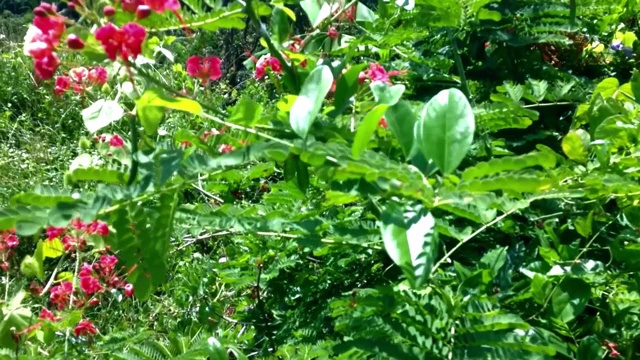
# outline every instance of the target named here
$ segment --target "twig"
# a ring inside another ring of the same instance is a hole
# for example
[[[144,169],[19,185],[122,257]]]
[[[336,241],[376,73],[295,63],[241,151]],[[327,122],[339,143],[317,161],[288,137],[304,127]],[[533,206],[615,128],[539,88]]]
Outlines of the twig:
[[[453,253],[457,251],[460,247],[468,242],[488,228],[501,221],[508,216],[517,210],[517,208],[514,208],[497,217],[490,222],[484,225],[480,228],[457,244],[441,259],[434,265],[431,271],[431,275],[433,275],[440,265],[441,265],[450,258]]]

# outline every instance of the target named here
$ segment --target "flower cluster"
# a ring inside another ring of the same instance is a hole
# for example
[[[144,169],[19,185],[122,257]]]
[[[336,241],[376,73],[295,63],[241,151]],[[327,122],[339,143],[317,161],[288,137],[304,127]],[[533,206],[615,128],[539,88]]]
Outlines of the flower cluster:
[[[44,3],[35,8],[33,12],[34,16],[32,25],[29,28],[25,37],[24,50],[24,54],[33,58],[36,75],[43,80],[48,80],[53,77],[60,63],[60,61],[55,50],[60,43],[61,37],[65,30],[65,18],[58,13],[55,5]]]
[[[366,80],[375,81],[381,81],[390,85],[393,84],[389,78],[405,74],[407,70],[394,70],[387,72],[384,67],[376,63],[370,63],[369,69],[366,70],[360,73],[358,79],[360,84],[364,83]]]
[[[283,72],[282,66],[280,62],[277,58],[273,57],[269,54],[265,54],[256,62],[255,77],[257,80],[262,79],[266,74],[268,70],[278,74]]]
[[[107,82],[108,75],[106,69],[100,66],[98,66],[89,70],[84,67],[75,68],[70,70],[68,76],[58,76],[56,79],[54,91],[58,96],[72,88],[75,93],[82,94],[89,86],[96,85],[100,86],[103,85]]]
[[[357,13],[357,3],[347,9],[343,11],[343,7],[340,7],[333,12],[333,16],[334,16],[340,13],[340,15],[338,18],[339,21],[342,21],[355,22]]]
[[[9,261],[15,254],[15,250],[19,243],[19,238],[15,235],[15,231],[16,230],[12,229],[7,231],[0,231],[0,258],[2,262],[0,264],[0,268],[4,271],[8,271],[9,267]]]
[[[121,29],[111,23],[109,23],[97,29],[95,33],[95,37],[101,44],[110,60],[115,61],[118,55],[125,61],[129,61],[130,57],[134,59],[142,53],[142,44],[146,36],[146,30],[142,25],[131,22],[124,25]]]
[[[124,146],[124,140],[117,134],[109,135],[105,134],[95,135],[94,140],[101,143],[108,142],[110,147],[116,148],[120,148]]]
[[[188,58],[186,62],[186,70],[189,75],[200,80],[203,86],[210,80],[218,80],[222,75],[221,68],[220,70],[221,61],[219,57],[212,56],[206,57],[200,57],[195,55]]]
[[[88,224],[85,223],[78,219],[73,219],[70,224],[70,228],[64,227],[47,227],[46,232],[48,240],[52,240],[56,238],[60,238],[65,251],[82,250],[86,245],[86,237],[93,235],[104,237],[109,234],[109,229],[106,223],[96,220]]]

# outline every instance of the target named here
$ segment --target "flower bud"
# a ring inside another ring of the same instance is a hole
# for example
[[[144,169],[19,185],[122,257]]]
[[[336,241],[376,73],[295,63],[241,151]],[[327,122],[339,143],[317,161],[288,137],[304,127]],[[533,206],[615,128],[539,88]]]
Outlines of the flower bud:
[[[103,8],[103,14],[107,17],[111,17],[115,15],[116,11],[116,9],[112,6],[108,5]]]
[[[67,44],[69,48],[75,50],[79,50],[83,49],[85,45],[81,38],[79,37],[75,34],[70,34],[67,39]]]
[[[147,18],[151,13],[151,8],[147,5],[139,5],[136,10],[136,17],[139,21],[140,20]]]
[[[338,30],[334,27],[332,27],[328,30],[327,35],[328,37],[332,39],[334,39],[338,38],[339,34]]]
[[[74,2],[70,1],[67,5],[67,9],[72,12],[75,11],[76,7],[76,4]]]

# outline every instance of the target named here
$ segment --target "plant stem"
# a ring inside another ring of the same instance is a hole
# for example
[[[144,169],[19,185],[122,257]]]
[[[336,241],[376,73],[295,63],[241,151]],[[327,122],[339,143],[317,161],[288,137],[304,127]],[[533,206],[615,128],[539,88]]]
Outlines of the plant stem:
[[[457,70],[459,74],[462,90],[466,97],[471,101],[471,94],[469,86],[466,77],[464,68],[457,43],[455,35],[451,29],[449,33],[452,48],[454,53],[454,60],[456,64]]]

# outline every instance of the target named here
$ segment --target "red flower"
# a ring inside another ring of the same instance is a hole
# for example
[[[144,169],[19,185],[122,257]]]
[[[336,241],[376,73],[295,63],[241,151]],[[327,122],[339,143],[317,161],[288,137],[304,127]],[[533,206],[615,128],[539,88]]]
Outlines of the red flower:
[[[56,95],[60,96],[63,93],[70,88],[71,84],[71,78],[67,76],[58,76],[56,79],[54,91]]]
[[[180,142],[180,146],[184,148],[192,146],[191,142],[185,140]]]
[[[124,145],[124,141],[123,140],[119,135],[115,134],[110,138],[109,143],[110,147],[114,147],[118,148],[123,146]]]
[[[135,15],[136,13],[136,19],[141,20],[146,18],[151,15],[151,13],[152,9],[147,5],[139,5],[136,10]]]
[[[385,117],[381,117],[381,118],[378,125],[386,129],[388,128],[388,123],[386,121]]]
[[[192,77],[200,79],[203,85],[205,84],[210,80],[216,80],[220,78],[222,74],[220,67],[221,63],[220,58],[212,56],[202,58],[198,56],[192,56],[187,59],[186,64],[187,73]]]
[[[63,247],[65,251],[71,251],[75,249],[76,247],[80,250],[84,248],[86,245],[86,241],[81,237],[74,237],[69,235],[65,235],[61,240]]]
[[[332,39],[337,39],[339,35],[339,33],[337,29],[334,27],[332,27],[328,30],[327,35],[328,37]]]
[[[88,77],[89,71],[84,67],[77,67],[79,68],[74,68],[69,71],[70,78],[74,81],[78,83],[81,83],[85,81]]]
[[[87,233],[92,235],[96,234],[100,236],[108,236],[109,232],[109,229],[107,224],[103,222],[96,220],[91,223],[91,224],[87,225],[86,230]],[[110,141],[110,146],[114,146],[112,143],[113,137],[115,137],[118,135],[114,135]],[[122,141],[122,139],[119,140]]]
[[[150,8],[158,13],[163,13],[168,10],[174,11],[180,9],[180,5],[178,0],[144,0],[144,3],[150,7]]]
[[[130,57],[135,58],[141,54],[142,43],[146,36],[146,31],[144,27],[135,23],[126,23],[121,30],[111,23],[106,24],[98,29],[95,34],[95,38],[101,43],[109,59],[114,61],[119,53],[123,60],[128,61]]]
[[[132,297],[134,292],[134,289],[132,284],[128,283],[124,286],[124,293],[126,297]]]
[[[78,275],[81,278],[85,277],[90,276],[93,274],[93,267],[89,264],[84,262]]]
[[[93,298],[86,304],[90,307],[97,306],[100,302],[101,301],[97,298]]]
[[[19,240],[17,236],[12,234],[8,234],[4,236],[4,242],[7,247],[7,248],[12,249],[18,246],[19,244]]]
[[[79,324],[75,327],[74,332],[76,336],[83,336],[92,335],[97,333],[97,330],[92,322],[86,319],[84,319],[79,322]]]
[[[108,5],[103,8],[103,14],[107,17],[111,17],[115,15],[116,11],[116,9],[112,6]],[[124,0],[123,1],[123,9],[125,5],[125,3],[128,1]]]
[[[210,129],[212,130],[206,131],[204,132],[201,137],[202,141],[207,141],[209,137],[219,135],[223,133],[223,131],[220,131],[214,128]]]
[[[259,79],[263,78],[266,74],[267,69],[269,69],[275,73],[282,73],[282,66],[280,62],[277,58],[273,57],[269,54],[268,54],[261,57],[256,64],[255,75],[256,78]]]
[[[112,272],[115,268],[115,267],[118,262],[118,258],[114,255],[102,255],[99,260],[99,265],[102,270],[103,270],[104,274],[108,274]]]
[[[6,272],[7,271],[9,270],[9,263],[6,261],[2,261],[4,262],[0,263],[0,269]]]
[[[221,144],[218,149],[220,153],[228,153],[234,150],[234,148],[232,145],[228,144]]]
[[[79,230],[83,230],[86,226],[86,225],[81,219],[77,218],[70,221],[70,224],[74,229]]]
[[[34,68],[37,76],[43,80],[47,80],[52,79],[54,75],[60,63],[60,62],[56,54],[52,52],[40,58],[35,59],[34,64]]]
[[[371,63],[368,69],[359,74],[358,80],[361,85],[366,79],[373,81],[381,81],[388,84],[392,84],[390,80],[390,77],[406,74],[406,70],[399,71],[395,70],[388,72],[384,69],[384,67],[376,63]]]
[[[66,231],[66,228],[62,227],[49,227],[46,229],[46,233],[48,237],[48,240],[52,240],[59,237],[61,235]]]
[[[71,294],[73,293],[73,286],[71,282],[65,281],[59,285],[52,287],[50,291],[51,291],[50,300],[53,305],[57,305],[58,310],[63,310],[69,303]]]
[[[75,50],[79,50],[83,49],[85,45],[81,38],[79,37],[75,34],[70,34],[67,38],[67,46],[71,49]]]
[[[85,294],[89,295],[93,294],[102,290],[102,287],[98,279],[95,278],[91,276],[80,277],[80,287]]]
[[[618,344],[616,343],[611,342],[607,340],[605,340],[604,343],[604,345],[610,353],[609,356],[612,357],[617,357],[621,355],[620,352],[617,351],[617,348]]]
[[[43,307],[39,315],[39,318],[43,320],[54,321],[54,322],[57,321],[61,320],[61,317],[56,317],[54,314],[54,313]]]
[[[123,11],[133,13],[136,11],[138,6],[143,4],[143,0],[122,0],[121,4]]]
[[[94,85],[102,85],[106,83],[108,78],[108,74],[105,68],[99,66],[95,68],[94,68],[89,71],[88,78],[88,82]]]

